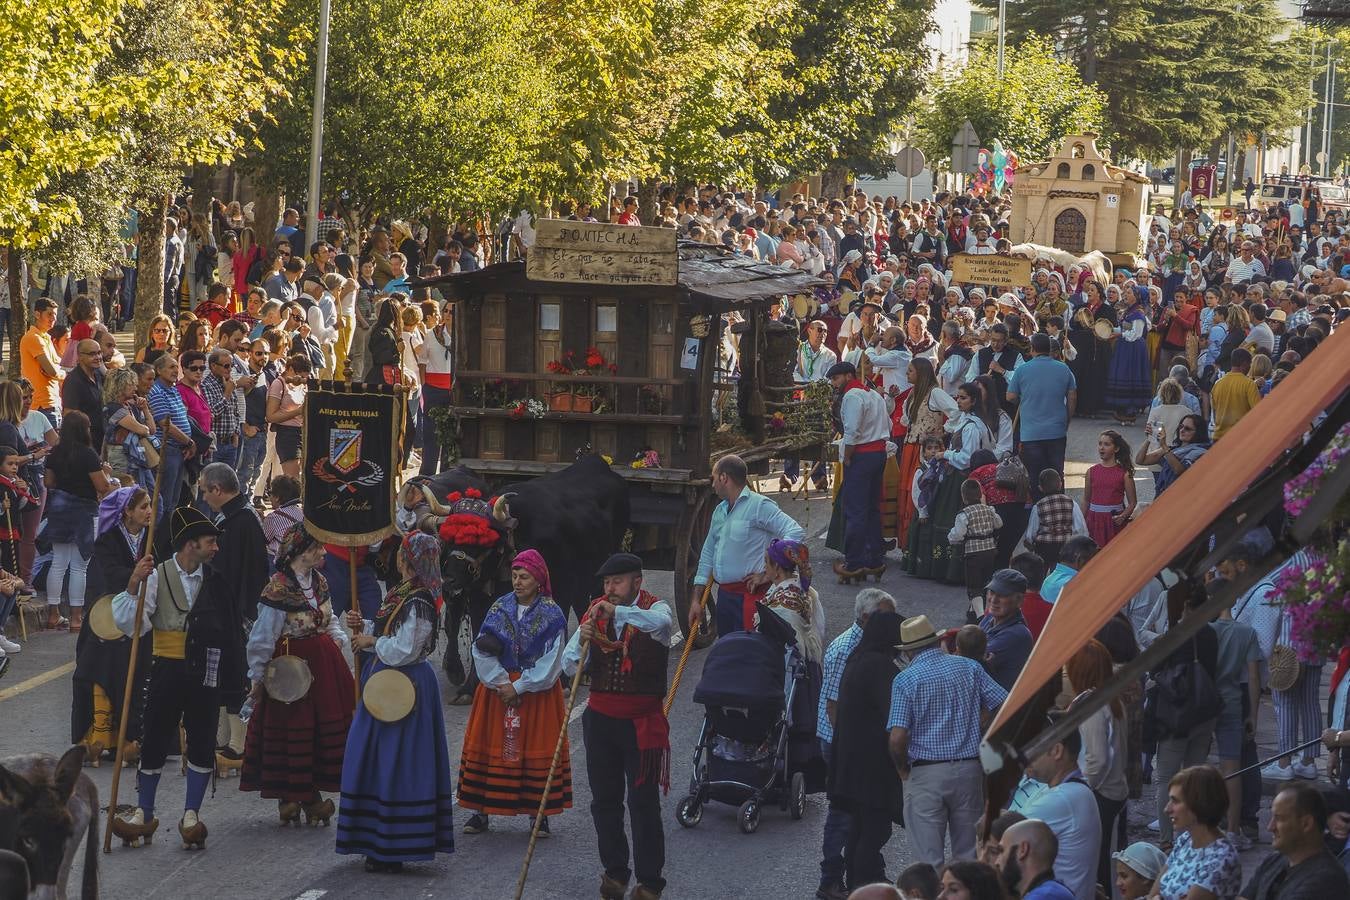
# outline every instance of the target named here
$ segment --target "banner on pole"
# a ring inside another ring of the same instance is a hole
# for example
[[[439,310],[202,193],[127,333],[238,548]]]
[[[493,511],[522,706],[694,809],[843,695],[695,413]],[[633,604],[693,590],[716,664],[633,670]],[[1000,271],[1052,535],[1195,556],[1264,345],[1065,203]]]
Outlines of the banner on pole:
[[[1031,283],[1031,260],[1022,257],[993,254],[980,254],[958,253],[951,257],[953,282],[957,283],[1006,287],[1025,287]]]
[[[324,543],[352,546],[371,544],[395,532],[395,480],[401,460],[398,442],[403,430],[404,395],[385,387],[379,392],[352,391],[346,383],[312,382],[305,401],[302,464],[304,483],[304,520],[308,530]]]

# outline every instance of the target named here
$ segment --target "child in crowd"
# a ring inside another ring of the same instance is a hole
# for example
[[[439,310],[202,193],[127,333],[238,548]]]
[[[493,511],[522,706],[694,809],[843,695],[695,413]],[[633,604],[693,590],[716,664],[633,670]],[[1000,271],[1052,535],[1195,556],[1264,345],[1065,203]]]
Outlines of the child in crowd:
[[[1118,431],[1107,429],[1100,434],[1098,442],[1099,463],[1092,466],[1087,473],[1082,503],[1084,517],[1089,535],[1102,549],[1123,529],[1135,510],[1137,501],[1133,478],[1134,466],[1129,445]]]
[[[1023,597],[1022,612],[1026,624],[1034,640],[1038,639],[1053,607],[1042,596],[1040,592],[1048,567],[1045,561],[1035,553],[1024,552],[1013,559],[1011,567],[1022,574],[1027,580],[1027,589]]]
[[[945,448],[941,437],[936,435],[923,438],[921,444],[921,461],[911,483],[911,498],[916,511],[916,517],[921,522],[926,522],[929,516],[929,507],[945,472],[946,465],[943,454]]]
[[[1167,857],[1159,848],[1147,842],[1139,841],[1111,855],[1115,865],[1115,883],[1120,900],[1141,900],[1149,895],[1150,890],[1167,863]]]
[[[1041,497],[1032,508],[1022,543],[1043,560],[1047,568],[1057,565],[1064,543],[1075,534],[1087,534],[1087,526],[1081,510],[1064,492],[1063,479],[1059,472],[1052,468],[1046,468],[1039,473],[1038,482]]]
[[[987,634],[976,624],[969,624],[957,629],[954,644],[955,655],[974,660],[982,664],[987,654]]]
[[[966,589],[972,604],[967,614],[971,624],[983,615],[983,599],[985,586],[991,578],[996,565],[996,534],[1003,522],[995,509],[984,502],[984,494],[978,481],[967,479],[961,484],[961,495],[965,506],[958,514],[947,538],[952,546],[963,542]]]
[[[906,900],[937,900],[941,887],[937,872],[931,864],[920,862],[911,865],[902,871],[897,881],[897,887]]]
[[[24,585],[16,573],[20,571],[19,552],[22,536],[20,513],[33,504],[26,482],[19,476],[19,452],[13,447],[0,446],[0,539],[0,674],[7,665],[6,654],[20,652],[21,646],[5,637],[3,630],[14,609],[18,593]]]

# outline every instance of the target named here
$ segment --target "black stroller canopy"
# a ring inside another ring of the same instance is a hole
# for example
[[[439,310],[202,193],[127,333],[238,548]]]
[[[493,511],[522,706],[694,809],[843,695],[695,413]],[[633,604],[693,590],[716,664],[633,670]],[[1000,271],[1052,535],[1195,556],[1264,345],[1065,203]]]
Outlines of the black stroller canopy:
[[[785,649],[782,641],[754,632],[737,632],[718,639],[708,653],[700,681],[694,692],[694,702],[704,706],[765,707],[780,709],[784,706],[785,664]]]

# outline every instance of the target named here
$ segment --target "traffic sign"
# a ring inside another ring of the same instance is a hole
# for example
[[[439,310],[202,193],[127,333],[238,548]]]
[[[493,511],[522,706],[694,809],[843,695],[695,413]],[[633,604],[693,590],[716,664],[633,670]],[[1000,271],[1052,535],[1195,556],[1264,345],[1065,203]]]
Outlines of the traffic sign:
[[[909,179],[919,175],[925,167],[926,159],[922,151],[914,147],[904,147],[895,154],[896,171],[900,175]]]

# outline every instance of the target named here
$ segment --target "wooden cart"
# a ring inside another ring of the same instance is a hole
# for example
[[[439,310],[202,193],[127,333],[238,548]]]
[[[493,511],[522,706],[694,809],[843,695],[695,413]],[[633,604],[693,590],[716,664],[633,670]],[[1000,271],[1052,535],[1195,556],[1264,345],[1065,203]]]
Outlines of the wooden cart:
[[[495,485],[561,470],[588,448],[612,458],[612,467],[628,482],[632,511],[632,548],[651,568],[674,569],[678,614],[685,620],[699,555],[716,501],[710,478],[715,407],[737,400],[741,427],[756,446],[764,443],[764,402],[753,397],[768,307],[782,297],[813,289],[814,276],[726,253],[721,247],[676,242],[670,229],[587,225],[587,232],[611,238],[613,228],[669,244],[668,254],[635,250],[575,258],[553,254],[545,271],[540,260],[508,263],[425,281],[455,303],[454,335],[458,350],[452,405],[440,415],[452,418],[459,460]],[[739,374],[733,379],[718,362],[730,312],[739,312]],[[650,450],[659,457],[659,466],[636,468],[631,464]],[[752,454],[767,463],[771,449]],[[554,248],[535,246],[535,254],[551,253]]]

